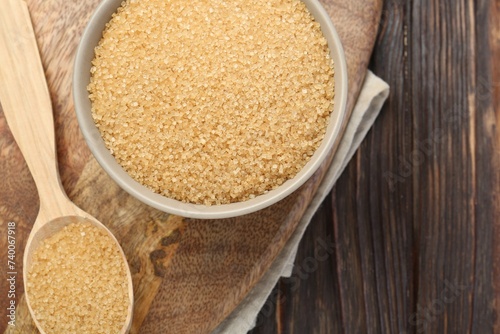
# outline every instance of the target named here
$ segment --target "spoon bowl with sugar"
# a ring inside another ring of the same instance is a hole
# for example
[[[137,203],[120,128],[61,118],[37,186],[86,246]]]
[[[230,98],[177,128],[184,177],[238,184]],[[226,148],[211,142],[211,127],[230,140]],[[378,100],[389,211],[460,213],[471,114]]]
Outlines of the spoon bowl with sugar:
[[[5,0],[0,13],[0,84],[0,100],[4,115],[35,182],[40,198],[40,208],[25,248],[23,263],[24,284],[28,306],[34,321],[41,333],[50,333],[51,331],[44,327],[44,317],[37,317],[39,310],[33,308],[33,296],[29,293],[37,288],[30,283],[30,272],[38,258],[34,256],[40,247],[50,247],[44,243],[70,225],[90,226],[100,231],[99,238],[105,238],[122,264],[123,274],[123,287],[127,303],[122,309],[126,310],[120,321],[118,333],[127,333],[131,327],[133,303],[133,291],[131,274],[123,251],[114,235],[98,220],[76,206],[67,196],[63,189],[58,172],[53,114],[51,101],[27,5],[23,0]],[[100,270],[96,270],[95,274],[109,274],[105,266]],[[101,254],[93,254],[94,258],[102,258]],[[71,256],[63,256],[70,261]],[[75,240],[76,245],[82,241]],[[72,295],[70,290],[65,294]],[[82,237],[86,234],[81,232]]]

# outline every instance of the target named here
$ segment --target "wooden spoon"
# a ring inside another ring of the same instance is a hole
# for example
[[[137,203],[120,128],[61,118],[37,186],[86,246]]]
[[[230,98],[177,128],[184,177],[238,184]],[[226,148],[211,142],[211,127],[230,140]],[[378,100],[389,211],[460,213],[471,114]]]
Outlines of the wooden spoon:
[[[23,261],[24,288],[26,292],[27,288],[28,273],[31,266],[33,253],[43,240],[53,235],[70,223],[79,222],[89,222],[93,225],[106,231],[120,249],[122,257],[127,269],[128,283],[128,291],[130,302],[126,321],[120,333],[127,333],[131,326],[133,303],[133,289],[130,271],[124,253],[115,237],[104,225],[72,203],[63,190],[60,180],[57,165],[54,127],[51,102],[27,5],[23,0],[0,0],[0,102],[11,131],[25,159],[37,187],[40,197],[40,209],[26,245]],[[26,293],[29,310],[40,332],[45,333],[35,317]]]

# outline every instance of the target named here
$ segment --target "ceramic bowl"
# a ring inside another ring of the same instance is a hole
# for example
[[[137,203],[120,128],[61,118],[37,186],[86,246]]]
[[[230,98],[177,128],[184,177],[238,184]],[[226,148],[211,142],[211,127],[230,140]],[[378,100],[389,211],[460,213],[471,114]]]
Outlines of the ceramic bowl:
[[[198,204],[186,203],[166,197],[156,193],[132,179],[118,163],[106,147],[98,129],[95,124],[91,112],[91,102],[88,96],[87,87],[90,81],[90,73],[91,63],[94,57],[94,50],[101,38],[106,24],[123,0],[104,0],[98,7],[88,23],[77,50],[74,66],[73,85],[73,94],[76,114],[81,131],[91,151],[101,166],[120,187],[139,200],[159,210],[184,217],[206,219],[226,218],[244,215],[257,211],[272,205],[289,195],[306,182],[316,171],[328,155],[334,143],[338,139],[345,112],[347,96],[347,72],[345,58],[340,39],[328,14],[318,0],[303,0],[309,11],[320,24],[323,33],[327,41],[334,64],[335,73],[334,77],[335,87],[334,107],[323,141],[310,160],[296,176],[275,189],[249,200],[235,203],[209,206]]]

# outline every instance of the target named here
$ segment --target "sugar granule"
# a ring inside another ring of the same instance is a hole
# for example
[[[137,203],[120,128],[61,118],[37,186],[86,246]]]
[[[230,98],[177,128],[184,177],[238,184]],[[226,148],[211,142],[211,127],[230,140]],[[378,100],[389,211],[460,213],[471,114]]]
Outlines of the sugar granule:
[[[235,0],[231,1],[173,0],[126,0],[112,17],[95,52],[88,91],[92,104],[92,114],[107,146],[118,162],[134,179],[158,193],[181,201],[211,205],[243,201],[274,189],[295,176],[304,166],[321,143],[333,108],[334,73],[327,43],[318,24],[300,0]]]
[[[128,281],[126,267],[118,247],[105,231],[88,223],[73,223],[66,226],[54,235],[44,240],[33,254],[32,265],[28,274],[27,288],[30,302],[35,317],[46,333],[64,334],[76,333],[119,333],[125,323],[130,302],[128,293]]]

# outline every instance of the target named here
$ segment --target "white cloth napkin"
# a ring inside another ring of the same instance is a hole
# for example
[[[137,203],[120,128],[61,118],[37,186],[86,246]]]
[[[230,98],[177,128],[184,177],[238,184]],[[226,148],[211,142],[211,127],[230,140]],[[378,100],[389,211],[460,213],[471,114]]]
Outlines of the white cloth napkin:
[[[319,206],[330,191],[352,157],[367,133],[373,124],[389,94],[389,86],[382,80],[368,70],[364,83],[343,137],[330,167],[313,199],[296,229],[281,252],[275,260],[268,271],[241,303],[222,324],[217,327],[213,334],[245,334],[255,326],[257,317],[280,277],[291,277],[298,246],[301,239],[311,219]]]

